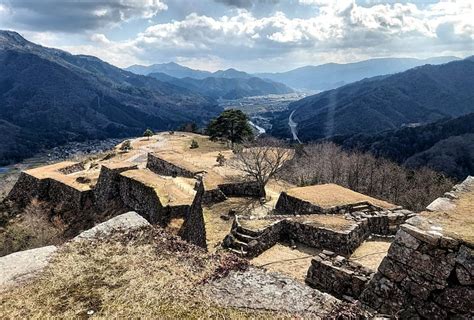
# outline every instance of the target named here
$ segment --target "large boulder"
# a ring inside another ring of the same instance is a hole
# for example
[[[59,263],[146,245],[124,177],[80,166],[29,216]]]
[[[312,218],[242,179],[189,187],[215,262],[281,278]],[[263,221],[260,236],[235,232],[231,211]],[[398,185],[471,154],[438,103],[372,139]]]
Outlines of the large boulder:
[[[73,241],[92,240],[98,238],[105,237],[117,231],[131,231],[147,227],[152,225],[149,222],[137,213],[132,211],[115,217],[109,220],[99,224],[92,228],[83,232],[74,238]]]
[[[0,290],[23,283],[23,282],[32,278],[47,265],[53,253],[57,250],[57,246],[48,246],[44,247],[17,252],[16,252],[0,258]]]

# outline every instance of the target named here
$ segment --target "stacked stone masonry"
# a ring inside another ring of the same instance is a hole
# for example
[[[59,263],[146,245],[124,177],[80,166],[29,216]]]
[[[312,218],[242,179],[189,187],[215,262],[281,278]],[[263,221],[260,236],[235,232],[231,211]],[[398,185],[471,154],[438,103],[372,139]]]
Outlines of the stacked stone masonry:
[[[397,315],[403,318],[416,317],[431,319],[443,319],[455,316],[471,316],[474,309],[474,262],[473,249],[457,240],[434,233],[429,233],[416,227],[422,218],[414,217],[401,227],[386,256],[379,267],[377,272],[361,296],[362,301],[380,312],[386,314]]]
[[[358,298],[373,275],[373,271],[355,262],[349,260],[342,256],[338,255],[331,251],[323,250],[323,252],[313,258],[307,274],[306,281],[309,285],[340,298],[351,299]]]

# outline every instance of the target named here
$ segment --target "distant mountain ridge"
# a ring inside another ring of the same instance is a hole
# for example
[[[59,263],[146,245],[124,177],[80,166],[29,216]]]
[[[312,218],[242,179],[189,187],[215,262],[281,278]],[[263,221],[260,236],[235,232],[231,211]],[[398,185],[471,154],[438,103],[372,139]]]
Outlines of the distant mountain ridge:
[[[138,135],[147,127],[157,130],[165,130],[174,129],[183,123],[194,122],[203,125],[222,110],[214,100],[187,89],[149,77],[134,74],[113,66],[95,57],[80,55],[73,55],[61,50],[46,48],[28,41],[15,32],[7,31],[0,31],[0,132],[2,136],[2,143],[0,147],[0,164],[16,161],[31,155],[42,147],[49,147],[69,141]]]
[[[264,80],[256,77],[244,78],[209,77],[202,79],[197,79],[188,77],[179,79],[163,73],[151,73],[147,76],[153,77],[161,81],[167,82],[174,85],[185,88],[203,95],[216,99],[225,99],[229,100],[238,99],[251,96],[258,96],[272,94],[282,94],[293,93],[292,89],[280,83],[274,82],[270,80]]]
[[[257,73],[256,76],[267,79],[283,83],[295,89],[305,89],[321,91],[340,87],[346,84],[361,80],[365,78],[402,72],[415,67],[427,64],[441,64],[460,59],[456,57],[435,57],[421,60],[413,58],[380,58],[345,64],[329,63],[316,66],[307,66],[280,73]]]
[[[211,72],[207,71],[192,69],[173,62],[158,64],[154,64],[149,66],[137,65],[133,65],[124,69],[125,70],[138,74],[144,75],[148,75],[152,73],[161,73],[177,78],[185,78],[204,79],[209,77],[224,78],[231,78],[246,79],[254,77],[254,76],[242,71],[237,70],[232,68],[225,70],[219,70],[215,72]]]
[[[348,135],[358,133],[370,134],[392,129],[400,128],[403,124],[422,123],[428,123],[448,117],[457,117],[474,111],[474,62],[471,57],[463,60],[455,61],[441,65],[426,65],[414,68],[404,72],[388,76],[381,76],[367,79],[305,98],[291,104],[288,111],[284,112],[275,119],[271,133],[281,137],[291,137],[288,122],[289,115],[293,112],[293,121],[297,122],[298,137],[305,141],[331,137],[337,135]]]

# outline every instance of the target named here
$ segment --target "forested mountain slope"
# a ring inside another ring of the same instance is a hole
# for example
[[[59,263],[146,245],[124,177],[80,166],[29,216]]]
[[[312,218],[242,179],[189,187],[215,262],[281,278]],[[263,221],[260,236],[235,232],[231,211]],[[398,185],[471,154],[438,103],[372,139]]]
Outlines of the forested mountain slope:
[[[141,134],[146,127],[158,130],[172,129],[183,123],[192,121],[203,124],[221,110],[213,100],[186,89],[148,77],[133,74],[106,63],[95,57],[79,55],[72,55],[64,51],[42,47],[26,40],[14,32],[0,31],[0,131],[2,135],[2,143],[0,147],[0,164],[19,160],[32,154],[42,147],[56,145],[69,141],[113,137],[122,137]]]

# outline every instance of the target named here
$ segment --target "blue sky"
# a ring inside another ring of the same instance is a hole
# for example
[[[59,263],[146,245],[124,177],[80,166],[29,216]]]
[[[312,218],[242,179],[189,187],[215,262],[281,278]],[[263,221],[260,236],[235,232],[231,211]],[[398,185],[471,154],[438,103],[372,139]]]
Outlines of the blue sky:
[[[48,46],[60,48],[71,52],[94,55],[117,66],[123,67],[133,64],[149,64],[173,61],[195,68],[214,70],[231,67],[251,72],[282,71],[310,64],[315,65],[330,62],[348,62],[379,57],[413,57],[424,58],[443,55],[454,55],[463,57],[474,54],[474,0],[443,1],[311,0],[60,0],[0,0],[0,28],[18,31],[32,41]]]

